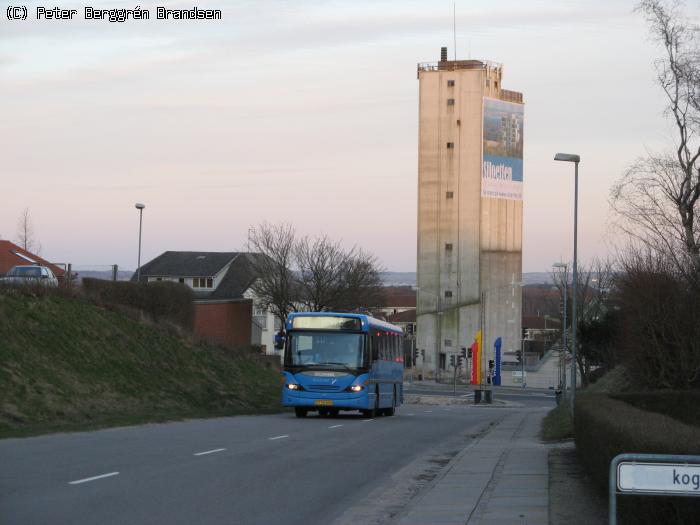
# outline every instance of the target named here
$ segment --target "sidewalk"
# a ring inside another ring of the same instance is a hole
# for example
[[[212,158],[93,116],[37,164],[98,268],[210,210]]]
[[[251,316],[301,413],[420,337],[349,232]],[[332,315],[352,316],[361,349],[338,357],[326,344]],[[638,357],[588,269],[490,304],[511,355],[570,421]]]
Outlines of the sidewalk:
[[[459,454],[428,490],[395,519],[394,523],[401,525],[444,525],[547,524],[549,520],[548,503],[548,449],[538,438],[542,419],[547,411],[542,408],[510,413],[497,426]]]

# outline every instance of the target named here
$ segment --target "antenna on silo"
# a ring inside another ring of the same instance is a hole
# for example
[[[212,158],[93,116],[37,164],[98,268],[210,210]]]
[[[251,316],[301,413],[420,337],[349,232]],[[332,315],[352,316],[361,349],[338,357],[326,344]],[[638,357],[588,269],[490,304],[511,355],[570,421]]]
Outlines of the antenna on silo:
[[[457,51],[456,42],[456,2],[453,2],[453,26],[454,48],[454,59],[456,62],[457,58],[457,54],[456,49]]]

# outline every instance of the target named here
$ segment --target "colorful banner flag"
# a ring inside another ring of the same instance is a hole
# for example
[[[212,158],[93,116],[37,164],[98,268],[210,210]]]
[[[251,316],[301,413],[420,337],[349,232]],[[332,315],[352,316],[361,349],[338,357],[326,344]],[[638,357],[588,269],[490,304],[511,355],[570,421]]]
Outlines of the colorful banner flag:
[[[472,384],[476,385],[481,384],[481,357],[482,335],[480,330],[478,330],[474,342],[471,347],[472,353],[471,385]]]

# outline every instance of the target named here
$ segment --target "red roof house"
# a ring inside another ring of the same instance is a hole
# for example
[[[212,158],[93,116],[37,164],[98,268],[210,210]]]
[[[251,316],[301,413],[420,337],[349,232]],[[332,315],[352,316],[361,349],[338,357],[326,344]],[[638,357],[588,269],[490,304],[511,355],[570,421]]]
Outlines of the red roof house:
[[[36,265],[45,266],[51,269],[56,276],[61,279],[65,273],[64,269],[48,261],[37,255],[30,252],[7,240],[0,240],[0,276],[6,274],[13,266],[28,265]]]

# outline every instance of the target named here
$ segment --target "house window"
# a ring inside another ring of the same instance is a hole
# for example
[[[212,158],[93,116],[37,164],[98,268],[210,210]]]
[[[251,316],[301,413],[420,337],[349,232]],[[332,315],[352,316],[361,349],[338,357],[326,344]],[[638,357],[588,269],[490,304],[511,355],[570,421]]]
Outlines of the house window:
[[[455,100],[451,98],[449,99],[447,99],[447,105],[450,106],[454,106],[455,102]]]
[[[213,288],[213,277],[193,277],[193,288]]]
[[[454,87],[455,83],[455,81],[453,80],[448,80],[447,82],[447,86],[450,87]]]
[[[447,142],[447,149],[454,149],[454,143],[452,142]]]
[[[260,326],[262,330],[266,331],[268,329],[267,320],[267,310],[260,305],[254,305],[253,311],[253,315],[255,318],[255,322]]]
[[[446,290],[444,293],[444,297],[447,298],[452,298],[452,291],[450,290]]]
[[[452,191],[447,191],[446,193],[446,197],[447,199],[451,199],[454,198],[454,192]]]
[[[444,346],[447,347],[452,347],[452,340],[450,339],[445,339],[444,342]]]
[[[183,277],[181,277],[178,279],[179,283],[183,283],[184,285],[185,281],[185,278]]]
[[[446,243],[445,246],[445,250],[448,251],[452,251],[453,249],[453,244],[451,243]]]

